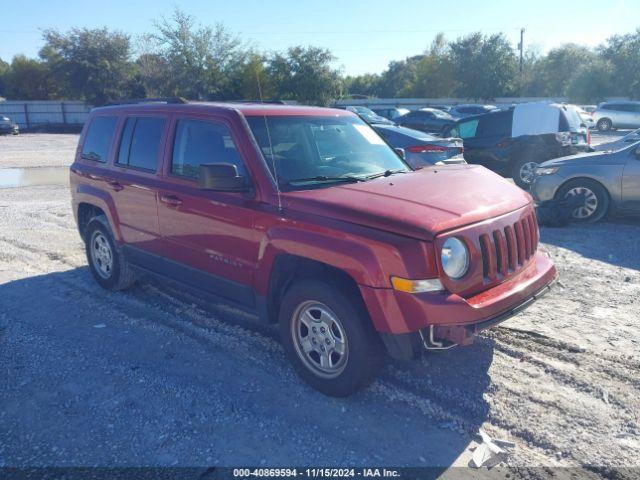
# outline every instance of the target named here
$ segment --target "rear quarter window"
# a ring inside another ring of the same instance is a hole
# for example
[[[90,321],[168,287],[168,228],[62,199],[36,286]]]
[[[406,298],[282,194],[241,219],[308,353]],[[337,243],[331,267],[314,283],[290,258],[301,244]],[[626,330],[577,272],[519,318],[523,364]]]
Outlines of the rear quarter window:
[[[82,159],[105,163],[107,159],[115,128],[117,121],[117,117],[113,116],[100,116],[92,119],[90,123],[83,143],[81,155]]]

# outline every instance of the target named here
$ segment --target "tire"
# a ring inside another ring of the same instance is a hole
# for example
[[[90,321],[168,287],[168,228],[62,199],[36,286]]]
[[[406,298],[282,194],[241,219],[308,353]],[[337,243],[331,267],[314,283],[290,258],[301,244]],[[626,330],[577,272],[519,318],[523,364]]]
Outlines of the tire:
[[[530,156],[528,155],[515,161],[512,166],[511,171],[511,176],[515,183],[522,189],[529,190],[533,181],[535,174],[535,168],[545,160],[532,160]]]
[[[556,198],[562,200],[578,194],[585,194],[585,202],[583,206],[575,209],[572,213],[572,221],[582,223],[593,223],[602,220],[608,213],[610,202],[610,198],[606,189],[599,183],[590,179],[576,179],[568,182],[559,189]]]
[[[353,394],[371,383],[383,365],[384,355],[384,348],[372,325],[361,299],[351,289],[338,287],[322,281],[305,279],[295,283],[285,292],[279,314],[280,336],[287,356],[302,379],[315,389],[326,395],[337,397],[343,397]]]
[[[605,132],[609,131],[613,128],[612,121],[608,118],[603,118],[599,119],[596,125],[597,129],[601,132]]]
[[[125,258],[121,250],[116,244],[108,222],[105,216],[101,215],[90,220],[85,231],[85,243],[87,259],[91,272],[99,285],[108,290],[114,291],[126,289],[135,283],[135,272]]]

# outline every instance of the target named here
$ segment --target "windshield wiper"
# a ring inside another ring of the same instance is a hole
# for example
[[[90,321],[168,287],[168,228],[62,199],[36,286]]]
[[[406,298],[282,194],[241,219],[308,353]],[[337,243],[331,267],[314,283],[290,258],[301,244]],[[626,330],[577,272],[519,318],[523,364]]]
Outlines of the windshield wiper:
[[[387,177],[395,174],[402,173],[406,173],[407,171],[408,170],[403,170],[397,169],[399,170],[386,170],[386,171],[373,174],[363,177],[367,180],[369,180],[381,177]]]
[[[315,183],[334,182],[355,183],[363,181],[363,178],[349,175],[341,176],[328,176],[320,175],[306,178],[291,179],[283,183],[286,185],[292,185],[304,183]]]

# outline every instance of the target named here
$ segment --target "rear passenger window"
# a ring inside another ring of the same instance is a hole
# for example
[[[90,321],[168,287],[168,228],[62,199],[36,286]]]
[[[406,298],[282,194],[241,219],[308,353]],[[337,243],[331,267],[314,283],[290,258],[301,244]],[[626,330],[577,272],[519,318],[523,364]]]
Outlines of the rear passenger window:
[[[164,118],[144,117],[131,117],[126,121],[121,140],[117,163],[122,166],[126,166],[149,171],[156,171],[161,138],[165,122]]]
[[[510,112],[491,114],[484,117],[480,120],[480,129],[481,135],[486,137],[503,136],[510,136],[512,131],[512,113]]]
[[[91,122],[84,140],[81,154],[81,158],[104,163],[106,162],[117,119],[117,117],[95,117]]]
[[[236,165],[239,175],[246,175],[246,170],[227,126],[223,124],[215,122],[195,120],[179,120],[177,124],[171,166],[171,173],[176,175],[197,178],[200,164],[225,163]]]

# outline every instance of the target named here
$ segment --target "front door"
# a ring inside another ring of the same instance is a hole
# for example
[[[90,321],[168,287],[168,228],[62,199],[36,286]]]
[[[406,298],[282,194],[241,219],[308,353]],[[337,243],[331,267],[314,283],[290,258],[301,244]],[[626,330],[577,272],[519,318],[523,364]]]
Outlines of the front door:
[[[159,192],[158,214],[165,256],[173,262],[174,276],[192,285],[252,307],[254,301],[252,286],[259,246],[253,231],[256,202],[244,193],[204,191],[197,188],[198,165],[206,163],[230,163],[236,165],[239,175],[249,175],[237,147],[230,126],[223,120],[213,120],[209,117],[175,117],[170,136],[172,143],[167,149],[164,186]]]

